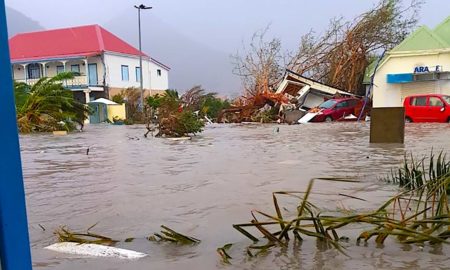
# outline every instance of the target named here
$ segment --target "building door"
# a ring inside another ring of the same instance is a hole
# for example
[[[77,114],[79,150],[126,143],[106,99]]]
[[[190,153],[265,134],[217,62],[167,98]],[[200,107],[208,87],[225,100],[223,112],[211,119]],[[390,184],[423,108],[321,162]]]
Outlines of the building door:
[[[65,68],[64,65],[59,65],[55,68],[57,69],[57,74],[59,74],[65,72]]]
[[[27,66],[28,72],[28,79],[37,79],[41,78],[41,68],[40,64],[36,63],[32,63]]]
[[[88,64],[89,78],[89,85],[98,85],[98,79],[97,68],[97,64],[95,63],[91,64]]]

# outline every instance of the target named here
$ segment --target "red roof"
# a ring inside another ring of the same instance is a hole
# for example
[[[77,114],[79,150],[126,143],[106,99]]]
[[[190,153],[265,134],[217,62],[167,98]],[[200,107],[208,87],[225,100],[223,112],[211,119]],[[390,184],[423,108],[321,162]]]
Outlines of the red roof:
[[[89,25],[84,26],[35,32],[19,34],[13,37],[9,41],[10,53],[12,62],[28,61],[61,58],[65,58],[96,55],[105,52],[112,52],[130,55],[140,56],[140,51],[108,31],[98,25]],[[148,57],[146,54],[141,55]]]

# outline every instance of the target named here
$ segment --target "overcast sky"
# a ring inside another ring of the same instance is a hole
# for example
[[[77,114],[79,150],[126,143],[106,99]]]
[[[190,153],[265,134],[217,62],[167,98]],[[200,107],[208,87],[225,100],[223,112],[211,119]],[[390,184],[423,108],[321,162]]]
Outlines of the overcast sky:
[[[270,36],[280,37],[285,48],[292,49],[296,46],[300,36],[312,28],[320,32],[325,28],[330,18],[337,16],[342,16],[350,18],[373,6],[378,0],[233,0],[220,1],[216,0],[143,0],[139,1],[133,0],[74,0],[70,1],[62,0],[6,0],[7,5],[38,21],[46,28],[54,28],[87,24],[104,24],[127,9],[133,9],[134,4],[142,3],[153,6],[153,10],[144,12],[143,16],[154,16],[163,21],[187,36],[212,48],[231,54],[241,47],[242,41],[249,39],[253,32],[271,24]],[[446,8],[449,0],[427,0],[421,12],[420,22],[432,27],[450,15],[450,9]],[[145,25],[145,30],[149,31],[159,25]]]

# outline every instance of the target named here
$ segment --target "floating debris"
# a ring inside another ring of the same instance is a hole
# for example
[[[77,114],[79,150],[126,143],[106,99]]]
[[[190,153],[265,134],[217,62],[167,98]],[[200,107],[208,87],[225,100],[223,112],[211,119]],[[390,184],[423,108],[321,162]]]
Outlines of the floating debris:
[[[59,242],[72,242],[80,244],[95,244],[108,245],[113,245],[119,241],[113,239],[108,237],[88,232],[94,225],[88,229],[86,233],[74,232],[63,226],[56,230],[54,234],[57,236]]]
[[[165,139],[168,139],[166,140],[177,141],[183,141],[192,140],[192,137],[170,137]]]
[[[45,248],[45,249],[63,253],[78,255],[88,256],[95,257],[108,257],[122,259],[139,259],[148,256],[147,254],[130,250],[101,245],[95,244],[81,244],[73,242],[63,242],[59,243],[56,243]]]
[[[66,131],[53,131],[53,135],[58,136],[64,136],[68,134],[68,132]]]
[[[160,241],[167,242],[171,242],[181,244],[197,244],[201,242],[201,240],[188,236],[181,234],[163,225],[161,225],[162,230],[160,234],[156,233],[152,235],[147,238],[149,241],[162,242]]]
[[[228,254],[228,250],[232,247],[233,244],[227,244],[220,248],[217,248],[217,252],[220,256],[224,264],[231,264],[230,259],[232,259],[232,257]]]

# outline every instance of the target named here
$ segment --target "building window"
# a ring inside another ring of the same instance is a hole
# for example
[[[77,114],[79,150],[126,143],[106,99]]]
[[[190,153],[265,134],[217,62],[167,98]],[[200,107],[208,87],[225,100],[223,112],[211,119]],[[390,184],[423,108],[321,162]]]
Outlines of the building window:
[[[129,69],[127,65],[122,65],[121,67],[122,81],[129,81]]]
[[[140,82],[140,67],[136,67],[135,71],[136,75],[135,73],[136,77],[136,82]]]
[[[62,65],[58,65],[56,68],[57,74],[63,73],[64,71],[64,66]]]
[[[79,76],[80,74],[80,65],[78,64],[74,65],[71,65],[71,72],[75,73],[76,76]]]
[[[37,79],[41,77],[41,71],[40,64],[36,63],[32,63],[34,64],[30,64],[27,66],[28,70],[28,78],[31,79]]]
[[[157,72],[157,76],[161,76],[162,74],[161,69],[158,69]]]
[[[426,106],[427,104],[427,97],[416,97],[411,99],[411,105],[414,106]]]

